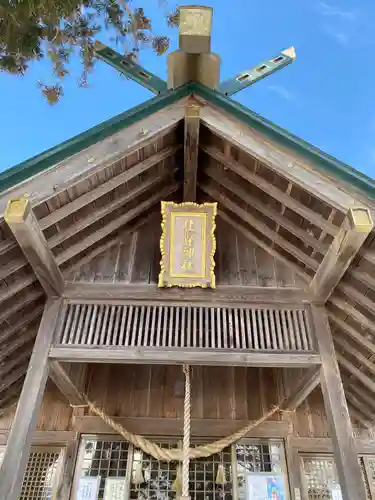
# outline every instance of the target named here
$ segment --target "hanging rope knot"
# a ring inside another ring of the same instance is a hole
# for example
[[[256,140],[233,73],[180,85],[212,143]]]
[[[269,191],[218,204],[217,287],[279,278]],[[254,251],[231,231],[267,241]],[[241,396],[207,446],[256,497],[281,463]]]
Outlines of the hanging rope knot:
[[[230,435],[214,442],[190,448],[190,423],[191,400],[190,369],[189,365],[185,364],[183,370],[185,377],[184,421],[184,432],[183,449],[172,449],[162,448],[157,444],[142,436],[129,431],[109,416],[105,411],[90,400],[86,394],[82,394],[82,397],[89,407],[90,411],[97,415],[110,427],[117,432],[136,447],[157,460],[170,462],[171,461],[182,461],[183,465],[183,481],[182,496],[188,496],[189,476],[189,460],[199,458],[206,458],[218,453],[247,435],[253,429],[279,411],[293,411],[291,410],[282,410],[285,399],[277,406],[272,406],[270,410],[261,417],[256,422],[249,422],[246,426]]]

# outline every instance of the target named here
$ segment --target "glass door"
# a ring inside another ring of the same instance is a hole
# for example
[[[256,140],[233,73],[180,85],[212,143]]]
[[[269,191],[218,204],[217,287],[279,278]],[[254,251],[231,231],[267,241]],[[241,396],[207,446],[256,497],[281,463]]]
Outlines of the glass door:
[[[71,500],[121,499],[142,500],[172,500],[179,496],[181,487],[181,479],[178,465],[173,462],[158,461],[116,436],[83,436],[81,441]],[[288,486],[283,442],[275,440],[245,440],[210,457],[191,461],[189,471],[189,493],[192,500],[277,500],[289,500]],[[180,442],[164,440],[159,445],[163,447],[172,447],[181,446]],[[86,496],[81,495],[85,489]]]

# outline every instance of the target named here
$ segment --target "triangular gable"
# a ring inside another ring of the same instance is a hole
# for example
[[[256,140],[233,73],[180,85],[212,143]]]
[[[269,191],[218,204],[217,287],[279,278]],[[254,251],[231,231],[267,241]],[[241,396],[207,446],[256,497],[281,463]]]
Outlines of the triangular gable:
[[[77,153],[152,114],[190,95],[196,95],[220,109],[248,127],[258,132],[281,147],[291,150],[309,163],[311,167],[335,179],[342,181],[351,189],[356,189],[369,199],[375,199],[375,181],[367,176],[314,147],[308,143],[276,125],[221,93],[197,83],[193,82],[184,85],[176,89],[170,90],[139,105],[55,147],[0,174],[0,193],[21,182],[53,166]]]

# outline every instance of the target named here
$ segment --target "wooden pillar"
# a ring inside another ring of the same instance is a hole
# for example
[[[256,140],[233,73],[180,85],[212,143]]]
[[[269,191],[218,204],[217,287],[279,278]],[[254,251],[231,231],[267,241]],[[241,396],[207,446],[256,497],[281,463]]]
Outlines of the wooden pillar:
[[[32,437],[35,430],[49,371],[48,358],[50,348],[53,341],[53,337],[61,308],[61,298],[47,301],[40,325],[21,394],[12,426],[8,439],[3,462],[0,472],[0,500],[18,500],[20,495],[24,475],[28,460]]]
[[[63,468],[62,473],[57,490],[55,500],[69,500],[72,488],[74,476],[76,462],[79,449],[79,435],[77,434],[74,440],[68,442],[65,452]]]
[[[366,500],[367,496],[358,459],[353,432],[346,399],[339,369],[326,310],[325,306],[312,306],[314,329],[321,358],[321,386],[333,445],[335,460],[342,492],[343,500]]]

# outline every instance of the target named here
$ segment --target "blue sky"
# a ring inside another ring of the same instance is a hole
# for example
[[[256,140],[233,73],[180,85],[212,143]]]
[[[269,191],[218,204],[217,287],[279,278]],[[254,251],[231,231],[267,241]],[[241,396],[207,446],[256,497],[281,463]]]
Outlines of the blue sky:
[[[273,0],[219,0],[215,2],[201,2],[214,7],[212,50],[222,57],[221,80],[226,79],[276,54],[282,49],[294,45],[298,57],[293,64],[236,95],[236,100],[330,154],[375,178],[375,67],[373,63],[375,51],[375,3],[371,0],[326,0],[286,0],[282,2]],[[120,77],[113,69],[100,62],[91,76],[89,89],[78,88],[79,66],[75,64],[75,73],[65,82],[65,96],[58,105],[52,107],[41,97],[36,81],[52,82],[50,66],[45,62],[35,64],[24,78],[0,74],[0,96],[1,104],[0,139],[1,153],[0,172],[152,97],[150,93],[137,84]],[[177,32],[169,32],[163,18],[167,9],[163,0],[139,0],[147,15],[153,19],[153,32],[160,34],[170,34],[173,40],[172,49],[177,48]],[[141,65],[166,79],[166,59],[146,50],[141,55]]]

